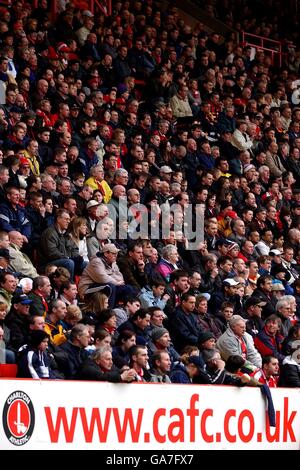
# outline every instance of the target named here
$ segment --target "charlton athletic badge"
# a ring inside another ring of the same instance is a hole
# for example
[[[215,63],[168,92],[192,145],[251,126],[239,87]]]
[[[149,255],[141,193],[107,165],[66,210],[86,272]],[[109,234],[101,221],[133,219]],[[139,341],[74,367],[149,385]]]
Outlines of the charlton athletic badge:
[[[34,429],[35,419],[35,415],[32,401],[26,393],[22,391],[15,391],[9,395],[4,405],[2,418],[4,431],[10,443],[17,446],[21,446],[27,443],[31,437]]]

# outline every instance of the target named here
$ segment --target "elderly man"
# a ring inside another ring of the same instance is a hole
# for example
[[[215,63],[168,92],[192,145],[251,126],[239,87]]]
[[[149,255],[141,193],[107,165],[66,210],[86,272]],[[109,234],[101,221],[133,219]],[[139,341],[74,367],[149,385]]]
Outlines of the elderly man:
[[[128,171],[123,168],[118,168],[115,173],[114,178],[113,186],[117,185],[121,185],[126,187],[128,183],[128,177],[129,179]]]
[[[128,214],[127,213],[127,209],[126,188],[122,185],[118,184],[113,187],[112,193],[112,197],[108,205],[107,205],[109,212],[110,217],[115,221],[119,220],[123,221],[127,221]]]
[[[238,150],[243,151],[250,149],[253,145],[253,143],[250,137],[247,133],[247,122],[242,120],[237,122],[236,128],[232,135],[231,144],[238,149]]]
[[[289,296],[284,295],[281,299],[280,298],[276,304],[276,312],[277,316],[281,319],[281,326],[279,331],[280,333],[283,337],[287,337],[290,329],[292,327],[293,323],[293,314],[291,310],[291,307],[289,299],[290,296]]]
[[[86,180],[85,184],[89,186],[94,190],[95,190],[99,189],[103,195],[103,199],[104,203],[108,203],[110,200],[112,195],[112,191],[110,187],[106,181],[104,179],[104,171],[102,165],[96,164],[98,165],[93,165],[90,170],[90,177]]]
[[[80,367],[77,373],[76,378],[80,380],[87,380],[115,382],[131,382],[136,379],[136,374],[135,370],[131,369],[124,370],[123,372],[119,371],[116,367],[113,366],[113,362],[112,355],[110,347],[103,347],[96,350]]]
[[[21,251],[24,243],[23,237],[21,233],[17,231],[10,231],[9,234],[10,245],[9,249],[10,261],[10,266],[15,272],[19,272],[25,277],[29,277],[33,279],[39,275],[36,270],[28,256]]]
[[[188,93],[189,89],[186,85],[182,85],[178,90],[178,91],[170,100],[170,106],[171,106],[174,117],[178,118],[181,117],[191,117],[192,115],[192,110],[189,103],[188,98]]]
[[[110,242],[109,237],[111,234],[111,227],[114,227],[114,224],[111,218],[105,217],[104,219],[99,221],[96,227],[95,232],[95,236],[90,235],[87,239],[87,243],[88,255],[89,259],[96,255],[101,249],[102,245]]]
[[[130,285],[125,285],[123,276],[120,271],[116,261],[119,250],[113,243],[108,243],[103,245],[102,250],[97,255],[93,257],[84,270],[78,286],[79,294],[81,298],[84,298],[86,291],[92,284],[96,284],[105,286],[109,285],[111,289],[111,294],[109,300],[109,305],[112,309],[115,306],[116,298],[123,298],[130,295],[134,295],[138,292]]]
[[[246,360],[245,367],[253,371],[257,368],[261,368],[262,362],[262,358],[256,349],[255,349],[252,337],[246,331],[246,320],[239,315],[233,315],[229,321],[229,326],[223,335],[217,340],[216,346],[225,362],[230,355],[240,355]]]

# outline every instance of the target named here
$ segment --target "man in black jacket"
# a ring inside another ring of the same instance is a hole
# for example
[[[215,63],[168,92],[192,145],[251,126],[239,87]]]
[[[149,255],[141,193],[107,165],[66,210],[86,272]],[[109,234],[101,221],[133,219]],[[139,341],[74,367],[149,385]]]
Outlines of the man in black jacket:
[[[197,320],[197,316],[193,313],[195,308],[195,304],[196,300],[194,296],[188,293],[184,293],[181,298],[180,306],[176,308],[172,315],[168,318],[168,328],[170,332],[175,347],[177,351],[181,351],[184,346],[189,345],[197,345],[198,341],[198,337],[200,330]]]
[[[78,248],[66,232],[68,228],[71,219],[67,210],[63,209],[59,209],[56,214],[55,219],[55,224],[47,228],[41,235],[40,250],[40,254],[41,264],[46,265],[50,263],[50,262],[56,265],[65,267],[71,273],[71,280],[74,276],[74,271],[76,267],[80,272],[80,264],[83,260],[79,255]]]
[[[15,294],[12,300],[12,307],[9,313],[6,318],[6,324],[10,330],[10,335],[9,348],[14,351],[17,352],[20,347],[28,343],[29,333],[30,335],[29,322],[29,314],[30,304],[33,302],[24,294]]]
[[[127,369],[122,372],[113,365],[112,355],[110,347],[103,347],[105,348],[100,348],[95,351],[90,358],[87,359],[80,367],[76,375],[76,379],[81,380],[95,380],[99,381],[120,382],[131,382],[136,380],[136,372],[132,369]]]
[[[89,345],[90,336],[89,331],[87,326],[82,324],[77,324],[71,329],[70,339],[61,346],[58,351],[65,354],[61,354],[61,358],[60,369],[64,372],[66,379],[74,379],[79,369],[84,361],[88,359],[88,353],[85,348]]]
[[[266,303],[262,310],[262,319],[264,320],[272,314],[276,314],[276,310],[272,302],[271,294],[272,290],[272,277],[269,275],[262,275],[257,281],[257,287],[253,293],[253,297],[258,298],[262,301]]]
[[[128,248],[128,256],[119,258],[117,262],[120,270],[124,277],[125,284],[133,287],[139,290],[147,285],[148,281],[147,275],[145,272],[145,266],[142,243],[138,242],[132,242]]]

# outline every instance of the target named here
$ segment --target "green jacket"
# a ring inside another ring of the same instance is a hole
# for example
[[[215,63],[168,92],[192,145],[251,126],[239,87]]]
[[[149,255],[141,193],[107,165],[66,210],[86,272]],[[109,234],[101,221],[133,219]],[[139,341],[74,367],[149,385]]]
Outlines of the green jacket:
[[[78,248],[69,235],[65,233],[63,234],[58,231],[55,224],[46,229],[41,235],[40,246],[40,259],[41,263],[48,263],[54,260],[61,259],[65,259],[79,256],[79,252]]]
[[[8,305],[8,312],[10,309],[12,304],[12,300],[13,294],[9,293],[9,292],[2,288],[0,288],[0,302],[6,302]]]

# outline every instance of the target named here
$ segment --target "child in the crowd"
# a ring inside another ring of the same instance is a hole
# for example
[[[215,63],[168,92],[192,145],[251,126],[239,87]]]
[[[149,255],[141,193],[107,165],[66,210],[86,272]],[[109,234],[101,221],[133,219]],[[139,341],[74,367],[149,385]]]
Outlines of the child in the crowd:
[[[155,307],[153,306],[158,307],[163,310],[169,298],[169,294],[164,294],[166,285],[165,282],[158,279],[154,279],[151,284],[151,290],[144,288],[142,289],[141,294],[139,298],[141,302],[141,308]]]
[[[42,330],[32,330],[30,338],[29,343],[27,347],[21,354],[18,366],[18,377],[24,378],[43,379],[56,378],[54,374],[51,369],[50,364],[49,357],[47,351],[48,346],[49,342],[49,335]]]

